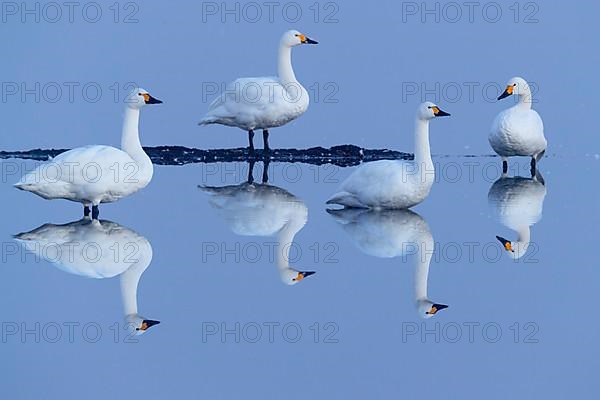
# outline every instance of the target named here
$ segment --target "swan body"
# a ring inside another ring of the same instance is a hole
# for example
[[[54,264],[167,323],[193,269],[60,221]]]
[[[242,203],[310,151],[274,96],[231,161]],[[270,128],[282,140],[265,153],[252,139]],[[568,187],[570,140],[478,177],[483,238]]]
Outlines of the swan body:
[[[431,157],[429,141],[429,122],[432,118],[450,115],[429,101],[419,106],[415,124],[415,155],[414,160],[383,160],[362,164],[343,182],[338,193],[334,194],[327,202],[327,204],[338,204],[346,207],[359,208],[390,209],[406,209],[421,203],[429,194],[435,178],[434,166]]]
[[[299,271],[289,266],[289,255],[295,235],[303,228],[307,221],[308,215],[308,210],[304,202],[284,189],[271,185],[245,182],[239,185],[220,187],[199,187],[206,193],[211,195],[210,202],[227,224],[231,231],[240,236],[276,236],[278,244],[276,252],[276,263],[282,282],[289,285],[294,285],[315,272],[308,271]]]
[[[536,163],[543,155],[547,147],[547,143],[544,133],[544,126],[540,116],[532,107],[532,95],[530,87],[524,79],[515,77],[508,82],[506,90],[498,99],[502,99],[512,95],[518,95],[517,104],[499,113],[493,122],[488,139],[493,150],[506,162],[508,157],[517,156],[531,156]]]
[[[531,238],[530,227],[542,219],[543,205],[547,191],[545,185],[541,182],[539,172],[537,178],[512,177],[501,177],[491,187],[488,193],[488,202],[491,208],[501,223],[510,229],[516,231],[518,235],[517,241],[510,241],[499,236],[497,237],[510,257],[518,259],[525,255],[529,247]]]
[[[249,132],[249,141],[250,147],[253,151],[253,131],[261,128],[264,132],[264,138],[265,148],[268,149],[268,129],[282,126],[301,116],[308,108],[310,102],[308,92],[297,80],[292,66],[291,55],[293,47],[304,44],[316,44],[318,43],[295,30],[291,30],[284,33],[280,41],[278,59],[278,77],[263,77],[241,78],[229,83],[225,91],[209,105],[209,110],[199,125],[219,124],[242,129]]]
[[[147,239],[130,229],[110,221],[83,219],[62,225],[46,224],[28,232],[15,235],[15,240],[28,251],[45,260],[65,272],[83,277],[97,279],[120,277],[122,297],[126,321],[134,327],[136,334],[144,333],[148,328],[160,322],[146,319],[138,314],[137,295],[138,283],[143,273],[151,263],[153,253],[151,245]]]
[[[138,127],[141,108],[148,104],[158,104],[162,102],[154,98],[142,89],[137,89],[128,97],[123,128],[121,149],[102,145],[94,145],[77,148],[67,151],[44,163],[22,177],[14,186],[20,189],[34,193],[45,199],[64,199],[97,207],[101,203],[110,203],[132,194],[148,185],[153,175],[152,163],[140,144]]]
[[[251,78],[240,78],[228,84],[224,93],[210,104],[208,114],[201,120],[200,125],[219,124],[232,127],[237,127],[246,131],[261,129],[268,129],[282,126],[301,116],[309,107],[309,95],[305,88],[299,84],[284,84],[278,77],[253,77]],[[297,96],[297,100],[291,96]]]
[[[415,276],[415,301],[419,315],[424,318],[430,318],[440,310],[447,308],[449,306],[431,301],[428,297],[427,292],[429,269],[435,244],[428,225],[422,217],[409,210],[371,210],[346,208],[346,209],[328,211],[343,228],[358,248],[364,253],[371,256],[381,258],[391,258],[409,255],[417,256]]]

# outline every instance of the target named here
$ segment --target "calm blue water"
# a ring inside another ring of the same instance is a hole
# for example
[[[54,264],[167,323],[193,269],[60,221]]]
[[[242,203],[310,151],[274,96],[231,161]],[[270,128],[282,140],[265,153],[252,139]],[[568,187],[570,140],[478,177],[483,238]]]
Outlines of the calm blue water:
[[[532,227],[528,253],[516,262],[503,250],[495,235],[517,241],[517,233],[497,219],[498,209],[487,197],[497,175],[481,176],[483,170],[498,171],[497,158],[436,158],[440,179],[428,200],[414,210],[428,226],[435,245],[429,270],[428,295],[435,302],[450,306],[429,319],[422,319],[415,305],[415,274],[423,255],[418,253],[424,242],[414,239],[415,247],[394,247],[394,235],[405,235],[414,219],[391,215],[354,220],[350,229],[325,212],[324,201],[350,169],[282,164],[270,165],[270,184],[285,189],[308,207],[308,220],[294,236],[289,263],[298,270],[318,272],[292,287],[282,283],[274,258],[278,237],[240,236],[209,202],[209,198],[196,185],[226,186],[246,181],[246,164],[196,165],[181,167],[158,167],[151,186],[136,196],[102,208],[102,216],[140,234],[151,244],[153,256],[138,285],[139,314],[162,322],[142,336],[129,337],[124,325],[119,278],[89,279],[59,270],[51,263],[15,246],[11,235],[30,230],[46,223],[63,224],[80,218],[80,205],[43,201],[2,183],[2,197],[7,205],[2,210],[3,263],[1,289],[4,304],[2,354],[7,366],[3,375],[5,386],[17,398],[72,396],[84,387],[93,388],[93,399],[147,391],[150,397],[202,395],[211,397],[272,396],[285,391],[292,398],[326,395],[336,397],[401,394],[427,396],[443,393],[466,393],[464,377],[468,377],[468,391],[493,397],[588,394],[595,389],[592,372],[597,365],[597,325],[593,316],[598,268],[587,253],[595,244],[595,235],[580,235],[581,226],[594,227],[599,221],[593,210],[597,195],[593,186],[578,184],[575,177],[597,169],[597,160],[556,157],[545,158],[541,165],[548,195],[541,196],[543,215]],[[513,187],[508,188],[532,203],[541,199]],[[76,257],[87,242],[84,238],[71,246]],[[528,213],[521,202],[508,211]],[[142,258],[145,247],[139,245],[132,259]],[[254,176],[260,181],[262,165],[256,164]],[[562,365],[569,365],[569,375],[562,374]],[[89,262],[88,271],[102,263]],[[101,234],[92,241],[102,245]],[[518,165],[526,171],[526,159]],[[463,172],[458,180],[453,171]],[[48,250],[46,257],[58,257]]]
[[[302,118],[271,133],[273,148],[302,148],[348,144],[413,152],[412,128],[415,109],[422,100],[434,100],[453,117],[431,123],[431,143],[439,179],[427,200],[408,213],[330,215],[324,203],[353,168],[272,163],[260,202],[246,193],[246,211],[235,216],[199,187],[237,185],[242,194],[249,167],[242,163],[157,166],[152,184],[134,196],[101,208],[101,224],[80,223],[81,205],[43,199],[14,189],[11,185],[38,163],[19,160],[0,160],[0,228],[2,264],[0,272],[0,346],[2,394],[9,399],[139,397],[147,398],[387,398],[398,395],[409,398],[597,398],[599,360],[596,286],[600,276],[593,248],[597,247],[599,146],[595,116],[599,84],[596,21],[598,2],[525,2],[500,5],[501,15],[494,14],[497,3],[477,3],[472,17],[463,5],[458,17],[451,3],[382,1],[376,4],[329,2],[300,5],[302,17],[281,13],[288,3],[278,3],[272,20],[264,6],[258,19],[239,2],[146,2],[103,5],[99,20],[80,3],[71,22],[66,8],[55,22],[53,11],[36,2],[3,4],[0,32],[11,39],[1,45],[0,150],[68,148],[95,143],[118,145],[124,95],[133,81],[166,103],[144,111],[141,122],[142,142],[146,146],[181,145],[205,149],[244,147],[246,134],[229,128],[197,126],[219,86],[237,77],[274,74],[276,42],[283,31],[294,27],[320,41],[319,46],[294,49],[294,65],[299,80],[311,91],[311,107]],[[500,180],[500,160],[491,156],[486,136],[494,116],[512,102],[493,100],[509,78],[519,74],[535,85],[535,107],[544,119],[550,149],[539,165],[544,180],[530,180],[528,159],[512,160],[510,175],[524,178]],[[140,336],[132,336],[124,314],[136,307],[140,316],[161,322]],[[276,228],[286,228],[290,265],[277,264],[282,238]],[[423,291],[434,304],[449,306],[424,320]],[[316,272],[290,287],[297,272]],[[511,241],[514,253],[507,252],[496,236]],[[256,163],[254,177],[260,183],[263,163]],[[27,248],[12,236],[32,239]],[[22,16],[24,6],[39,11]]]

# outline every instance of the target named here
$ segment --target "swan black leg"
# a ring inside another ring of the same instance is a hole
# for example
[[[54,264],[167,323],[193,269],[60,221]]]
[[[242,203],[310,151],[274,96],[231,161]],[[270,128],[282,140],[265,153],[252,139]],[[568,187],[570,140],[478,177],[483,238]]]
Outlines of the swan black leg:
[[[249,130],[248,132],[249,144],[249,151],[252,155],[253,154],[255,149],[254,148],[253,137],[254,139],[254,132],[253,130]]]
[[[93,205],[92,208],[92,219],[97,220],[99,216],[99,206],[97,205]]]
[[[253,160],[249,162],[249,167],[247,182],[250,184],[254,183],[253,172],[255,161]]]
[[[535,156],[531,158],[531,174],[532,178],[535,177],[536,173],[537,164]]]
[[[84,217],[89,217],[90,215],[90,211],[91,213],[90,207],[88,205],[84,205]]]
[[[270,149],[268,141],[269,133],[269,131],[267,130],[263,130],[263,134],[264,150],[266,152],[270,152]]]
[[[264,184],[268,183],[268,171],[270,160],[266,158],[263,161],[263,170],[262,183]]]
[[[504,174],[508,173],[508,161],[504,160],[502,164],[503,168],[503,172]]]

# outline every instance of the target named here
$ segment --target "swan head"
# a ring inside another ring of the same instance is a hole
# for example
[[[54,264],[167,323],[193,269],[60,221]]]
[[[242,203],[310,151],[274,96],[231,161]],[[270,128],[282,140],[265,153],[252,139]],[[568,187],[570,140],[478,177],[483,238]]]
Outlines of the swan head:
[[[428,299],[418,299],[417,302],[417,307],[419,314],[422,318],[427,319],[432,317],[441,310],[448,308],[448,305],[441,304],[432,302]]]
[[[131,314],[126,316],[126,320],[128,329],[132,331],[133,334],[137,335],[141,335],[147,332],[147,330],[153,326],[157,325],[161,322],[159,321],[147,319],[137,314]]]
[[[522,241],[514,242],[510,241],[500,236],[496,236],[496,237],[502,245],[504,249],[510,257],[516,260],[522,258],[526,253],[528,249],[530,242],[520,242]]]
[[[430,120],[437,117],[450,116],[450,114],[446,112],[441,110],[437,105],[431,102],[423,102],[419,107],[417,113],[418,118],[424,120]]]
[[[317,272],[311,271],[299,271],[289,268],[288,268],[281,271],[280,276],[282,281],[286,284],[292,286],[297,284],[306,278],[315,274]]]
[[[525,79],[518,77],[514,77],[508,81],[507,86],[505,90],[498,98],[498,100],[501,100],[512,95],[517,95],[517,96],[529,94],[531,93],[530,87]]]
[[[164,102],[155,98],[148,93],[145,89],[139,88],[134,88],[126,99],[127,107],[134,109],[141,109],[147,105],[154,104],[160,104]]]
[[[309,37],[296,30],[291,30],[284,33],[282,37],[280,42],[282,46],[292,47],[304,44],[311,44],[315,45],[319,43],[318,42],[309,38]]]

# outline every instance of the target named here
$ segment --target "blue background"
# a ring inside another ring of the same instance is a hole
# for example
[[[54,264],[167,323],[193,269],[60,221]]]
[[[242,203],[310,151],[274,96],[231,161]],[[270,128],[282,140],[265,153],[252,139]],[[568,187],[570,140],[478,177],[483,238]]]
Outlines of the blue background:
[[[402,15],[403,2],[381,1],[376,4],[337,2],[336,24],[322,21],[331,10],[323,2],[318,23],[306,2],[300,22],[290,23],[277,12],[272,23],[265,14],[257,23],[202,15],[203,2],[138,2],[137,23],[123,23],[125,2],[117,24],[107,2],[100,22],[88,23],[76,11],[75,22],[39,23],[9,15],[0,25],[3,52],[0,79],[4,84],[97,83],[104,91],[98,102],[88,102],[78,90],[70,103],[65,92],[57,103],[9,95],[0,105],[0,149],[69,148],[92,143],[119,144],[122,104],[109,87],[136,82],[166,103],[143,112],[141,127],[143,145],[182,145],[201,148],[226,148],[246,145],[245,134],[233,128],[196,126],[211,101],[202,90],[207,84],[227,82],[237,77],[276,74],[276,47],[282,32],[293,27],[320,41],[320,46],[294,48],[294,66],[300,82],[329,94],[324,85],[334,83],[336,102],[314,101],[303,118],[272,132],[271,146],[300,148],[350,143],[372,148],[413,149],[412,122],[416,106],[425,99],[437,101],[453,117],[432,123],[431,143],[440,169],[457,164],[462,176],[454,181],[442,172],[428,200],[415,209],[428,223],[438,247],[467,242],[496,243],[494,235],[515,236],[491,216],[486,195],[496,177],[485,177],[485,166],[500,164],[494,157],[463,158],[463,154],[491,155],[486,136],[493,117],[512,100],[497,103],[480,89],[489,84],[501,86],[515,74],[536,83],[535,106],[544,119],[550,151],[540,165],[548,186],[543,219],[531,229],[538,250],[532,263],[516,263],[505,256],[492,263],[479,251],[472,260],[464,254],[454,263],[443,257],[432,262],[429,280],[430,297],[451,307],[423,323],[414,308],[413,258],[377,259],[361,253],[324,209],[324,201],[352,170],[273,164],[272,182],[303,199],[309,208],[309,222],[295,237],[304,252],[296,264],[319,273],[294,287],[282,285],[273,264],[264,256],[256,263],[213,257],[203,261],[203,242],[227,245],[272,242],[273,238],[244,238],[231,233],[196,186],[234,184],[245,180],[245,165],[157,167],[152,185],[137,195],[102,209],[102,216],[139,232],[152,243],[154,257],[139,286],[140,313],[163,322],[133,343],[114,342],[109,326],[122,321],[118,279],[96,281],[69,275],[23,252],[3,260],[0,280],[1,320],[6,323],[96,322],[104,329],[99,343],[88,343],[78,334],[73,344],[64,338],[55,344],[12,336],[0,344],[3,369],[0,378],[4,396],[11,399],[136,397],[285,398],[443,397],[448,398],[597,398],[599,361],[596,283],[600,277],[595,259],[598,217],[596,96],[599,85],[596,17],[600,6],[591,1],[520,3],[519,22],[504,2],[500,22],[490,23],[477,10],[471,23],[466,12],[455,23],[434,16]],[[80,205],[46,201],[11,188],[21,172],[33,168],[33,163],[6,159],[2,165],[0,233],[5,247],[13,243],[11,236],[48,222],[66,223],[79,217]],[[260,323],[298,323],[304,331],[299,343],[290,343],[278,335],[273,343],[202,339],[202,322]],[[429,329],[467,322],[499,324],[504,332],[498,343],[488,343],[477,330],[473,344],[464,337],[455,344],[429,337],[402,339],[402,328],[406,323]],[[514,342],[509,326],[531,322],[538,326],[537,343]],[[338,343],[314,343],[309,326],[334,322]],[[464,88],[461,95],[402,91],[409,85]],[[308,248],[335,243],[334,263],[325,263],[323,252],[316,261]],[[526,176],[527,159],[511,167]],[[466,162],[476,162],[474,179],[468,178]],[[522,22],[535,9],[536,24]],[[465,84],[478,84],[470,100]],[[8,162],[19,172],[6,174]]]

